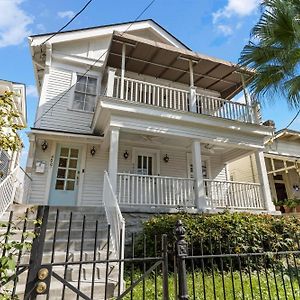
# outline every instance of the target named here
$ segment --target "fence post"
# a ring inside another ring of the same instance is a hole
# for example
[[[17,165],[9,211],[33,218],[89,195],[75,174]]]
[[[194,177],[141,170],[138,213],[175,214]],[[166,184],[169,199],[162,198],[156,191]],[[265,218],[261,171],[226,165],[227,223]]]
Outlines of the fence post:
[[[167,236],[165,233],[162,237],[162,253],[163,263],[162,267],[163,277],[163,299],[165,300],[169,300],[168,274],[168,249],[167,240]]]
[[[25,291],[24,295],[24,300],[35,300],[37,296],[36,290],[37,280],[38,280],[37,275],[41,267],[46,232],[49,212],[49,206],[38,206],[35,228],[34,231],[35,237],[33,241],[32,246],[30,257],[29,266]]]
[[[185,258],[187,255],[187,243],[184,238],[185,238],[185,230],[180,219],[176,223],[176,227],[175,231],[176,235],[176,257],[178,276],[178,284],[179,288],[178,299],[181,300],[187,300],[189,299],[187,287],[187,282],[186,265]]]

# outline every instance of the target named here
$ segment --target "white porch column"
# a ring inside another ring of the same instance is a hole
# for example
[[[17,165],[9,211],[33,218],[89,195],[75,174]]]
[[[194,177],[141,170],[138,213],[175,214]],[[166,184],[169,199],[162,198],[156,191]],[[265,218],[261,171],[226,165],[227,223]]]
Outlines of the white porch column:
[[[191,60],[189,60],[190,79],[190,94],[189,103],[190,111],[193,112],[197,112],[196,101],[196,88],[194,86],[194,82],[193,65],[193,61]]]
[[[200,141],[194,140],[192,144],[192,151],[193,167],[193,171],[195,182],[195,203],[198,210],[204,210],[208,208],[207,205],[205,197],[205,192],[203,179],[202,168],[201,147]]]
[[[29,148],[27,160],[26,165],[26,171],[29,175],[32,174],[34,166],[35,153],[36,147],[36,142],[35,135],[31,133],[29,135],[28,133],[29,143]]]
[[[262,150],[259,150],[255,152],[255,156],[258,174],[258,177],[260,182],[262,195],[263,199],[265,202],[265,207],[267,211],[271,212],[276,211],[275,207],[272,200],[270,188],[268,178],[265,162],[264,154]]]
[[[111,184],[114,192],[116,193],[117,189],[117,179],[118,163],[118,159],[119,139],[119,128],[113,127],[112,129],[111,127],[110,140],[109,158],[108,167],[108,171]]]
[[[109,67],[107,72],[108,74],[107,84],[107,88],[106,95],[109,97],[113,97],[114,86],[114,82],[115,78],[116,68]]]
[[[121,69],[121,82],[120,86],[121,84],[120,98],[123,99],[124,99],[124,85],[125,69],[126,52],[126,46],[125,42],[122,46],[122,52]]]

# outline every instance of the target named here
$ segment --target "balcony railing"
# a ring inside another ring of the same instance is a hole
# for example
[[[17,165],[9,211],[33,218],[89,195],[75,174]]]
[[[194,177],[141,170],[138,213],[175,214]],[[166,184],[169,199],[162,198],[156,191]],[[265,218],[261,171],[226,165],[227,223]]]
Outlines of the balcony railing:
[[[242,103],[235,102],[211,96],[195,93],[195,107],[192,107],[190,99],[191,95],[189,90],[180,89],[157,84],[151,83],[129,78],[124,78],[124,84],[122,85],[121,77],[115,75],[114,80],[113,97],[129,101],[151,105],[159,107],[183,111],[192,111],[196,113],[232,120],[255,123],[257,122],[256,112],[256,108]]]
[[[118,200],[120,205],[137,206],[153,206],[176,207],[195,207],[195,199],[194,180],[189,178],[183,178],[160,176],[155,176],[120,173],[118,175]],[[204,185],[208,206],[212,208],[227,208],[251,210],[264,210],[264,205],[261,195],[260,184],[252,183],[245,183],[229,181],[223,181],[204,179]]]

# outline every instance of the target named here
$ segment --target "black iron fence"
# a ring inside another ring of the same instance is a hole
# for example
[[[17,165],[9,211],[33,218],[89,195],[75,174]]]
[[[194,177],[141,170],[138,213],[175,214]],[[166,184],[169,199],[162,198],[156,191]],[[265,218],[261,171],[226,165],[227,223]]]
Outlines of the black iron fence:
[[[14,223],[12,213],[2,236],[4,240],[1,245],[8,244],[19,239],[20,246],[13,252],[16,264],[14,272],[5,277],[1,274],[1,294],[9,293],[12,300],[16,297],[20,299],[90,299],[135,299],[139,300],[158,299],[262,299],[300,299],[300,246],[298,237],[286,241],[281,238],[277,242],[283,244],[282,251],[274,251],[264,248],[266,237],[262,239],[261,247],[255,249],[245,243],[244,247],[227,237],[218,238],[211,236],[194,246],[193,241],[187,243],[183,224],[179,220],[174,228],[175,242],[168,241],[166,235],[160,237],[153,235],[153,240],[147,241],[146,237],[134,234],[125,241],[120,240],[121,245],[126,245],[125,258],[122,251],[115,253],[110,238],[110,225],[106,226],[102,216],[98,217],[78,214],[71,211],[67,214],[58,210],[53,211],[46,206],[39,206],[36,214],[30,218],[27,211],[25,218]],[[24,249],[24,242],[30,243],[31,237],[34,237],[31,251]],[[3,246],[2,257],[8,257],[12,250]],[[27,234],[34,231],[33,235]]]

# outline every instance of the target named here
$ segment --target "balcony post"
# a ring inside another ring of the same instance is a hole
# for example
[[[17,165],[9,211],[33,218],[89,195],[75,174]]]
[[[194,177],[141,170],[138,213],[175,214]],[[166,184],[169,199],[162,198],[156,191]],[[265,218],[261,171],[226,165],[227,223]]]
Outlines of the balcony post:
[[[125,42],[122,46],[122,52],[121,69],[121,83],[120,98],[123,99],[124,99],[124,84],[125,72],[125,68],[126,52],[126,45]]]
[[[190,78],[190,90],[189,105],[190,109],[188,109],[192,112],[197,112],[196,101],[196,88],[194,86],[194,82],[193,65],[193,61],[191,60],[189,60],[189,64]]]
[[[208,208],[207,205],[205,197],[205,193],[203,177],[202,168],[201,146],[200,142],[196,140],[195,139],[192,143],[192,151],[193,167],[193,171],[195,182],[195,204],[197,209],[201,211],[202,211]]]
[[[107,73],[108,73],[107,86],[106,96],[111,97],[113,97],[114,88],[114,84],[115,78],[116,68],[109,67]]]
[[[116,193],[117,183],[118,160],[119,138],[119,128],[115,127],[111,127],[110,138],[109,158],[108,167],[108,171],[111,184],[114,192]]]
[[[262,196],[264,201],[265,201],[265,207],[268,212],[272,212],[276,211],[275,207],[272,200],[270,189],[267,172],[265,162],[264,154],[262,150],[259,150],[255,152],[255,156],[258,174],[259,181],[260,183]]]

